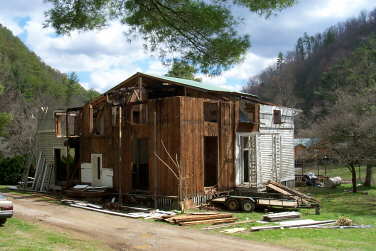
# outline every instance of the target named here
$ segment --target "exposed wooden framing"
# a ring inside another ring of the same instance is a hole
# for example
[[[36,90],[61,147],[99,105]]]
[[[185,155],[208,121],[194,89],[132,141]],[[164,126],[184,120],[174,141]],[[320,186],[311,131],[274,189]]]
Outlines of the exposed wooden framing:
[[[134,192],[133,184],[132,169],[135,162],[131,146],[136,139],[144,139],[149,142],[145,148],[146,159],[143,182],[148,184],[142,191],[155,201],[154,207],[157,207],[157,203],[160,198],[177,198],[184,205],[202,203],[217,193],[229,191],[235,187],[235,144],[236,134],[243,128],[239,121],[240,100],[244,98],[232,93],[211,91],[186,85],[144,74],[138,73],[91,102],[81,108],[82,123],[79,141],[80,145],[80,163],[87,163],[91,161],[90,154],[95,153],[103,154],[103,168],[114,168],[114,189],[119,195],[119,202],[127,193]],[[204,147],[204,136],[217,137],[217,184],[205,190]],[[103,105],[104,129],[106,135],[93,135],[93,108]],[[256,97],[248,96],[241,102],[248,102],[255,107],[255,120],[252,126],[245,125],[246,132],[257,132],[259,123],[257,112],[260,108]],[[204,102],[215,103],[218,107],[217,121],[205,121],[204,110]],[[139,106],[141,119],[146,123],[132,123],[132,110]],[[112,115],[112,107],[117,107],[116,115]],[[162,95],[155,94],[161,90]],[[164,82],[170,84],[164,86]],[[113,116],[116,116],[113,124]],[[115,101],[118,96],[122,97]]]

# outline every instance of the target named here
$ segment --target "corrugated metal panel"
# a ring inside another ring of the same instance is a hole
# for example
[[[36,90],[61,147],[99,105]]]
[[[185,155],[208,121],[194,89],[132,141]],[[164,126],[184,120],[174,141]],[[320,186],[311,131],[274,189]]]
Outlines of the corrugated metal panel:
[[[246,96],[253,96],[255,97],[256,95],[248,93],[240,92],[236,92],[229,90],[230,89],[220,87],[217,85],[210,84],[187,79],[177,78],[173,77],[161,76],[149,74],[142,74],[144,75],[166,80],[174,82],[188,86],[194,87],[210,91],[223,92],[231,93],[234,94],[238,94]]]

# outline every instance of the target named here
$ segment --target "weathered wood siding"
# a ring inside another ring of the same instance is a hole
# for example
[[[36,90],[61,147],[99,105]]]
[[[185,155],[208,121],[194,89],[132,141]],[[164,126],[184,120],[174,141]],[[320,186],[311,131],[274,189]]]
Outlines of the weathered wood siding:
[[[211,102],[218,102],[219,108],[219,119],[217,123],[209,122],[204,122],[204,117],[203,104],[210,100],[203,98],[181,97],[181,147],[184,184],[184,194],[191,196],[202,194],[204,193],[204,136],[218,136],[219,159],[218,162],[218,190],[222,191],[232,189],[235,183],[234,162],[234,144],[235,134],[238,117],[235,112],[236,102],[230,102],[211,100]]]
[[[146,100],[143,104],[143,109],[147,109],[147,122],[143,124],[135,124],[131,122],[130,116],[132,104],[123,109],[122,118],[122,160],[120,164],[119,151],[119,118],[118,109],[115,114],[110,104],[105,104],[104,111],[104,135],[93,135],[90,131],[90,123],[92,110],[90,105],[84,106],[82,132],[80,140],[81,163],[90,162],[91,154],[103,154],[103,168],[114,168],[114,189],[125,193],[133,191],[132,176],[133,157],[132,148],[134,141],[138,139],[148,139],[149,192],[153,194],[155,190],[157,195],[172,196],[178,195],[178,181],[170,169],[154,156],[154,151],[171,168],[178,173],[174,164],[162,146],[162,140],[173,160],[177,159],[181,167],[181,174],[183,178],[183,194],[188,197],[204,193],[204,136],[217,136],[219,153],[218,164],[218,190],[222,191],[231,189],[235,184],[234,161],[234,143],[237,123],[238,119],[237,102],[231,101],[223,101],[204,98],[190,97],[169,97],[160,99]],[[204,122],[203,106],[206,101],[218,103],[218,122]],[[156,122],[154,122],[154,114],[156,114]]]

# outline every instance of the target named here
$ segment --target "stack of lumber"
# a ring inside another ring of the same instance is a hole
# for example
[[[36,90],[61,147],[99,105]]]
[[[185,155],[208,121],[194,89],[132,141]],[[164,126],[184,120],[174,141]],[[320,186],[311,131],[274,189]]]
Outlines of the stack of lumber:
[[[205,214],[199,215],[195,214],[185,215],[181,215],[165,218],[164,220],[173,224],[178,224],[176,225],[184,226],[202,224],[211,224],[228,223],[232,223],[236,221],[237,219],[233,217],[233,215],[232,214],[224,213],[216,213],[212,214]]]
[[[264,215],[263,218],[264,221],[272,222],[279,221],[296,218],[300,218],[300,213],[298,212],[281,212],[279,213],[273,213]]]

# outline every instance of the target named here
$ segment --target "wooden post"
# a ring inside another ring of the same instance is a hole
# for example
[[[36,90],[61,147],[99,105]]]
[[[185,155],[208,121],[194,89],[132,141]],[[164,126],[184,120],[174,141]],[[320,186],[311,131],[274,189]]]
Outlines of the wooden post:
[[[68,113],[66,110],[66,140],[67,138],[66,145],[67,143],[66,148],[66,169],[67,167],[66,179],[67,181],[71,181],[69,180],[70,174],[69,157],[69,125],[68,121],[69,115],[68,117]]]
[[[118,172],[118,176],[119,194],[119,203],[122,204],[123,200],[122,191],[121,180],[122,174],[121,176],[122,170],[122,132],[122,104],[120,104],[119,109],[119,147],[119,159]]]
[[[156,109],[154,112],[153,124],[154,134],[154,156],[153,160],[154,170],[154,208],[157,209],[157,195],[158,183],[157,185],[158,180],[158,176],[157,163],[156,157],[157,151],[156,153],[157,145],[157,140],[156,117]],[[156,108],[157,107],[155,104],[155,110]]]

